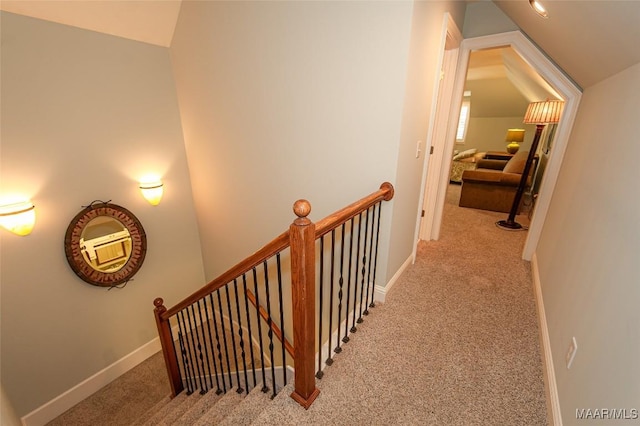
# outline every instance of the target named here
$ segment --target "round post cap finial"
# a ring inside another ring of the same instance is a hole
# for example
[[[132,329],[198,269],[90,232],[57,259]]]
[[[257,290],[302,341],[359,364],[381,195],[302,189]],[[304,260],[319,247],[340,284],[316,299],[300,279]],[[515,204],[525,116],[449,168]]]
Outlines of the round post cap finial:
[[[306,217],[310,214],[311,210],[311,206],[309,202],[306,200],[302,199],[297,201],[296,201],[293,206],[293,210],[296,215],[300,218],[302,218]]]
[[[380,187],[381,190],[383,190],[387,191],[383,199],[386,201],[390,201],[394,196],[395,190],[392,184],[388,182],[384,182]]]
[[[156,298],[153,303],[155,307],[162,307],[164,302],[162,298]]]

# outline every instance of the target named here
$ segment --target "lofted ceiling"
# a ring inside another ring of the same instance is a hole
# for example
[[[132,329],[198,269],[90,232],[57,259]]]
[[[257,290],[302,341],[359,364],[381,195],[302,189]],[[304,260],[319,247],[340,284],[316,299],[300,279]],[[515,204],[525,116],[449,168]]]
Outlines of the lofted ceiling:
[[[549,17],[545,19],[534,13],[527,0],[516,1],[510,0],[492,0],[496,5],[581,87],[586,88],[635,64],[640,62],[640,1],[612,0],[563,0],[540,0],[549,13]]]
[[[572,78],[583,88],[598,82],[640,61],[640,1],[610,0],[541,0],[549,12],[547,20],[534,13],[527,0],[492,0],[495,4],[537,44]],[[105,33],[165,47],[170,46],[180,9],[182,0],[1,0],[0,9],[10,12]]]
[[[6,0],[0,0],[0,10],[103,33],[165,47],[170,47],[181,5],[181,0]]]
[[[512,117],[524,114],[529,103],[543,99],[560,99],[560,97],[544,79],[510,47],[487,49],[470,52],[465,89],[471,93],[471,117]]]

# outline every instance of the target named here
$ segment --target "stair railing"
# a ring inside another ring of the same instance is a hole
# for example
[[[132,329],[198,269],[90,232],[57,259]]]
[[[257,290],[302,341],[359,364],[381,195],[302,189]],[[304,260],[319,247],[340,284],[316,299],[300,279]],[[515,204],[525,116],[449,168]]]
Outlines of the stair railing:
[[[155,317],[173,397],[183,391],[185,382],[189,393],[200,387],[201,394],[215,387],[217,392],[226,392],[226,383],[233,387],[232,369],[226,339],[224,319],[225,315],[222,300],[226,300],[229,319],[233,316],[232,304],[235,295],[236,325],[231,324],[231,337],[238,336],[242,362],[250,356],[252,365],[260,364],[264,387],[265,371],[264,348],[262,342],[261,319],[267,323],[272,379],[275,383],[273,335],[280,340],[284,379],[286,383],[287,354],[293,352],[294,376],[294,390],[291,397],[307,409],[320,393],[315,384],[316,377],[321,378],[321,367],[315,372],[316,342],[319,346],[318,360],[322,358],[323,302],[324,246],[324,237],[331,234],[331,274],[330,307],[328,332],[337,331],[339,340],[342,317],[345,324],[344,342],[348,341],[347,332],[350,314],[352,318],[351,332],[355,331],[356,316],[359,311],[358,324],[367,313],[366,305],[373,306],[373,298],[381,202],[393,199],[394,187],[385,181],[377,191],[315,223],[307,218],[312,208],[307,200],[299,200],[294,205],[295,219],[289,229],[258,251],[168,310],[161,298],[154,299]],[[285,319],[283,315],[280,253],[288,248],[290,253],[293,346],[285,339]],[[279,318],[271,312],[268,263],[275,260],[277,264]],[[332,324],[334,314],[334,255],[336,230],[339,230],[341,255],[339,265],[339,278],[336,328]],[[266,285],[266,310],[259,296],[257,269],[262,265],[264,269],[264,281]],[[255,361],[251,335],[251,325],[258,327],[260,361]],[[320,311],[316,325],[316,280],[320,275]],[[237,355],[235,360],[237,392],[243,392]],[[348,267],[344,267],[344,252],[347,245],[355,252],[356,261],[352,263],[353,255],[348,257]],[[342,314],[344,277],[345,268],[348,278],[346,306]],[[256,308],[254,322],[249,314],[249,303]],[[244,367],[245,388],[248,392],[250,380]],[[222,388],[213,378],[221,375]],[[222,321],[222,332],[218,333],[219,326],[215,319]],[[255,367],[253,373],[253,386],[257,384]],[[252,279],[254,286],[253,293],[247,285]],[[316,274],[316,263],[320,261],[320,272]],[[333,350],[338,354],[340,346],[339,342]],[[244,327],[248,330],[246,338],[242,335]],[[329,337],[328,353],[333,348]],[[351,288],[352,275],[354,281],[353,292]],[[355,281],[361,281],[361,286],[356,286]],[[244,302],[244,315],[240,312]],[[246,355],[247,342],[250,353]],[[352,233],[347,236],[346,227]],[[359,309],[355,302],[359,298]],[[241,324],[244,316],[246,325]],[[276,386],[273,382],[274,396]]]

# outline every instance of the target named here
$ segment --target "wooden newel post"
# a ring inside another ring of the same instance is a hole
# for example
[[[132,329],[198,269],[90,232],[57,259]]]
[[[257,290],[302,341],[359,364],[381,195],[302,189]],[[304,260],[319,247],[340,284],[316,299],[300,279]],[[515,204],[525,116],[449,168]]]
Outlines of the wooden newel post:
[[[315,231],[315,225],[307,217],[311,210],[310,202],[303,200],[298,200],[293,207],[294,213],[299,217],[290,225],[290,238],[291,256],[293,324],[295,374],[294,380],[295,390],[290,396],[307,410],[320,392],[315,385],[314,367],[315,361]]]
[[[154,313],[160,341],[164,357],[171,388],[171,397],[174,397],[184,389],[180,375],[178,363],[172,339],[169,320],[162,318],[162,314],[167,310],[163,303],[163,298],[156,298],[154,301]]]

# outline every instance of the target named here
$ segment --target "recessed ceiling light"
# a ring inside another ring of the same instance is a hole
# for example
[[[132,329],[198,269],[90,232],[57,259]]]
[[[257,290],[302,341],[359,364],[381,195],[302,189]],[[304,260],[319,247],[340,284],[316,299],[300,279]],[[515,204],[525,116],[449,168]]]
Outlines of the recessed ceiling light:
[[[531,6],[537,14],[544,18],[548,18],[548,13],[544,7],[539,1],[535,0],[529,0],[529,2]]]

